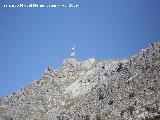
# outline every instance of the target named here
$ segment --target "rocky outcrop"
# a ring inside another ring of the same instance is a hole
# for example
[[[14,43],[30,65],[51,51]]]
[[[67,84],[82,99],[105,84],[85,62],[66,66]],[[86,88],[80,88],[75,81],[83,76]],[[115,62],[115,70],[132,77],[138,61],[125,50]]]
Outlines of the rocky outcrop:
[[[26,86],[20,90],[6,97],[0,101],[0,120],[159,120],[160,118],[160,43],[151,43],[148,48],[141,50],[138,54],[127,59],[119,60],[111,60],[97,61],[93,58],[85,61],[79,62],[75,58],[71,58],[64,60],[63,66],[58,69],[54,69],[49,66],[45,71],[43,76],[38,80],[36,80]]]

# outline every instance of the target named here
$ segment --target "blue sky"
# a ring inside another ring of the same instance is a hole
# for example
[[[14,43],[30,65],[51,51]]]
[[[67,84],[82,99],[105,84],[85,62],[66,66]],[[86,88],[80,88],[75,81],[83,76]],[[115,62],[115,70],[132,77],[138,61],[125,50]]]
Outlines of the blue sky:
[[[81,61],[89,58],[94,57],[98,60],[117,59],[127,58],[139,52],[140,49],[147,47],[148,44],[152,42],[156,42],[160,41],[160,0],[28,0],[27,2],[23,0],[1,0],[0,3],[0,65],[0,98],[8,95],[13,92],[18,90],[34,80],[40,78],[43,74],[44,70],[49,65],[54,67],[52,68],[57,68],[61,66],[64,59],[70,56],[72,46],[77,45],[77,59]],[[17,3],[31,4],[29,3],[50,4],[69,4],[71,3],[80,5],[76,8],[44,8],[3,8],[3,4],[19,4]]]

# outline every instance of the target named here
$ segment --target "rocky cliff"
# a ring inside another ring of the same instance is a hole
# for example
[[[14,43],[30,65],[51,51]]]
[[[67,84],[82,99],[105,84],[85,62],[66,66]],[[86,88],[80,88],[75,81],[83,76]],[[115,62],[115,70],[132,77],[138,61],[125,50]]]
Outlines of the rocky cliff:
[[[75,58],[71,58],[64,60],[63,66],[58,69],[54,69],[50,66],[44,71],[44,75],[38,80],[36,80],[24,87],[20,90],[0,100],[0,120],[160,120],[160,43],[151,43],[148,48],[142,50],[137,54],[127,59],[117,60],[111,60],[97,61],[93,58],[85,61],[79,62]]]

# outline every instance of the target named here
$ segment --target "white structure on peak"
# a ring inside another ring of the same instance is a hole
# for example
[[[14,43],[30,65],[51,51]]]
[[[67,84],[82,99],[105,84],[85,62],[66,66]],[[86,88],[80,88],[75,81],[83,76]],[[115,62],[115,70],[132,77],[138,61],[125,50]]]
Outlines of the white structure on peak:
[[[72,48],[72,52],[70,56],[70,58],[64,60],[63,63],[64,66],[68,66],[73,65],[77,63],[76,54],[75,56],[76,53],[75,48],[76,48],[75,44]]]
[[[75,47],[76,47],[75,44],[72,48],[71,58],[75,58],[75,52],[76,54]]]

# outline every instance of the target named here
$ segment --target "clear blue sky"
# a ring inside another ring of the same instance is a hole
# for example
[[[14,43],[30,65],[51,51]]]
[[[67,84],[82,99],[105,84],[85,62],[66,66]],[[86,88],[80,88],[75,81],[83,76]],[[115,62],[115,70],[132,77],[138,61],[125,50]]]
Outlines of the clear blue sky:
[[[25,0],[4,0],[0,0],[0,74],[0,98],[4,97],[13,92],[18,90],[33,80],[38,79],[42,76],[44,70],[49,65],[55,68],[62,66],[62,63],[64,59],[69,57],[71,52],[71,47],[75,44],[77,47],[77,57],[79,60],[83,60],[94,57],[98,60],[117,58],[115,59],[127,58],[139,52],[140,49],[146,47],[150,43],[155,41],[156,42],[160,40],[160,0],[28,0],[28,2],[22,2]],[[76,8],[2,8],[2,4],[10,4],[12,3],[43,3],[47,4],[52,3],[65,3],[63,4],[75,3],[80,6]]]

